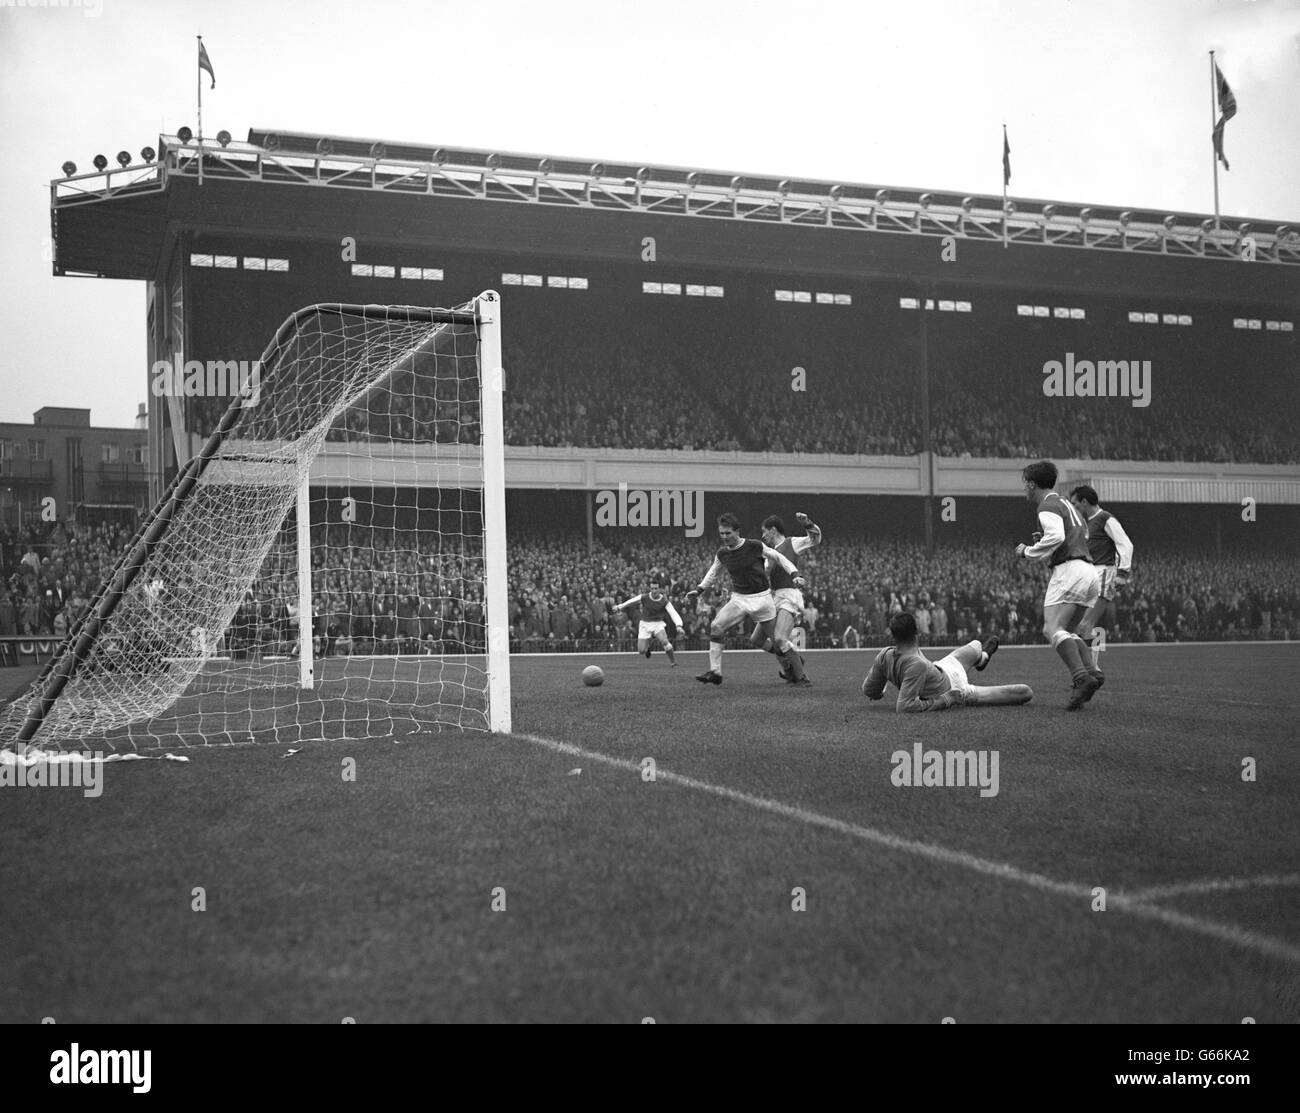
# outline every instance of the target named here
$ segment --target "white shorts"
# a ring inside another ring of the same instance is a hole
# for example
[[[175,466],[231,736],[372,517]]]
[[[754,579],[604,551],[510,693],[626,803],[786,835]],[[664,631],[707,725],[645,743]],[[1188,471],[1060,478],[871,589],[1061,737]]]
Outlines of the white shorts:
[[[972,687],[964,665],[956,659],[955,654],[951,653],[933,663],[947,676],[953,690],[965,691]]]
[[[646,640],[651,639],[661,633],[666,634],[666,623],[663,621],[648,622],[643,620],[639,622],[638,633],[638,640]]]
[[[1075,604],[1089,607],[1096,603],[1100,596],[1100,585],[1096,566],[1082,559],[1071,559],[1053,568],[1047,587],[1044,606],[1063,604]]]
[[[777,588],[772,591],[776,611],[785,611],[794,615],[797,621],[802,619],[804,611],[804,602],[801,590],[797,588]]]
[[[1106,566],[1096,566],[1099,578],[1100,590],[1100,599],[1112,599],[1114,592],[1114,586],[1117,570],[1117,565],[1108,565]]]
[[[748,594],[732,593],[726,606],[732,606],[738,608],[744,614],[752,617],[760,623],[775,618],[775,605],[772,592],[768,590],[760,593]]]

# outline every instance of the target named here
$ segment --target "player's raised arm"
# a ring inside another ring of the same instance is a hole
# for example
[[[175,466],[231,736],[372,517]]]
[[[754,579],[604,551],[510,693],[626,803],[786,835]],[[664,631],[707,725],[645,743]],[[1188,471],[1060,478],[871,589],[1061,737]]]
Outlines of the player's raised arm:
[[[643,596],[639,594],[622,603],[617,604],[614,609],[619,610],[623,610],[639,603]]]
[[[796,550],[821,544],[822,532],[820,527],[811,521],[807,515],[801,512],[796,512],[795,519],[804,527],[812,545],[801,547],[797,544],[800,539],[795,539]]]

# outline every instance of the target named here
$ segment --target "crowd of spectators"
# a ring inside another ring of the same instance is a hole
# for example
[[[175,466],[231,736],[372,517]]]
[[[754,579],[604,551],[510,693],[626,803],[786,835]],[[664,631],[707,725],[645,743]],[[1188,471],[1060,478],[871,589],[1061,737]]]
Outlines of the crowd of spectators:
[[[1220,355],[1187,334],[1144,335],[1134,351],[1124,347],[1131,341],[1100,337],[1082,328],[1052,349],[1044,343],[1022,349],[1012,345],[1009,333],[952,329],[931,348],[931,439],[939,456],[1293,464],[1300,461],[1300,432],[1289,418],[1300,402],[1295,373],[1295,354],[1268,362],[1237,353],[1235,365],[1220,362]],[[1080,359],[1149,359],[1143,404],[1135,405],[1133,396],[1066,398],[1045,396],[1042,366],[1047,357],[1060,362],[1071,347]]]
[[[86,609],[132,536],[132,529],[123,524],[106,523],[79,527],[66,523],[47,523],[43,528],[17,529],[0,525],[0,637],[24,634],[63,636]]]
[[[925,644],[955,644],[995,633],[1010,644],[1040,642],[1045,568],[1017,560],[1006,544],[990,542],[940,546],[929,556],[920,541],[885,541],[838,536],[800,559],[806,580],[804,625],[809,646],[887,645],[888,617],[902,610],[914,611]],[[649,531],[604,530],[591,557],[584,538],[568,534],[512,542],[510,564],[513,638],[525,649],[563,648],[589,639],[611,648],[629,648],[635,641],[634,617],[612,611],[613,605],[645,590],[656,573],[679,585],[678,597],[702,575],[712,557],[709,548],[689,539],[648,536]],[[1121,590],[1105,623],[1109,639],[1128,642],[1209,639],[1300,638],[1300,572],[1286,554],[1216,557],[1144,547],[1133,585]],[[695,612],[682,614],[689,645],[701,649],[721,597],[700,597]]]
[[[696,303],[643,308],[632,320],[596,314],[575,331],[571,321],[518,306],[506,336],[505,440],[511,445],[912,456],[926,447],[918,313],[896,313],[871,323],[833,309],[775,304],[765,316]],[[1231,345],[1219,353],[1180,329],[1098,337],[1087,322],[1030,323],[990,330],[976,316],[928,314],[932,321],[927,345],[930,445],[940,457],[1055,458],[1290,464],[1300,462],[1300,431],[1290,419],[1298,400],[1293,350],[1281,349],[1260,360]],[[331,440],[477,444],[481,432],[474,360],[460,351],[453,356],[424,356],[342,414],[327,433]],[[1086,398],[1047,397],[1042,364],[1077,348],[1079,358],[1150,359],[1149,393],[1140,406],[1130,396]],[[206,431],[220,414],[223,400],[194,399],[192,418]]]
[[[1015,560],[1005,543],[989,541],[942,545],[929,555],[920,542],[836,535],[803,557],[806,637],[810,646],[886,645],[888,619],[902,609],[915,612],[923,641],[936,646],[996,634],[1009,643],[1040,641],[1044,568]],[[485,637],[481,552],[473,538],[427,531],[336,525],[313,530],[313,629],[319,654],[482,652]],[[712,558],[712,545],[665,531],[603,528],[589,554],[585,537],[575,532],[514,537],[507,554],[511,644],[516,651],[630,649],[636,641],[636,610],[618,611],[615,605],[646,590],[657,576],[674,585],[686,647],[704,647],[710,622],[726,593],[701,596],[694,609],[684,610],[684,591],[701,577]],[[1104,624],[1112,641],[1300,638],[1300,571],[1287,553],[1235,553],[1222,557],[1143,545],[1132,584],[1120,591]],[[130,537],[123,525],[55,526],[0,532],[4,590],[0,591],[0,635],[62,636],[86,608]],[[290,533],[277,541],[226,634],[225,650],[236,655],[292,651],[297,635],[297,586]]]

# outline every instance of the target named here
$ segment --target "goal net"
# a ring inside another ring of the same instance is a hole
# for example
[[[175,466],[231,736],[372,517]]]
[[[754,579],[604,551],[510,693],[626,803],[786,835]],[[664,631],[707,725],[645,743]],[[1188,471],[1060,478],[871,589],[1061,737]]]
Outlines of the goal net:
[[[491,291],[453,310],[318,304],[287,319],[197,455],[185,464],[45,671],[25,694],[0,710],[0,746],[114,750],[247,742],[289,743],[332,738],[383,738],[451,728],[509,731],[508,615],[506,602],[499,298]]]

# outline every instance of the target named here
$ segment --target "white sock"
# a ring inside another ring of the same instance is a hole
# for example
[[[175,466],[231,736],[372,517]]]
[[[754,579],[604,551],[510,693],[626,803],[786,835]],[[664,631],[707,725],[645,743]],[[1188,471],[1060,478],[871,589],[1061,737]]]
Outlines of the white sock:
[[[710,641],[709,654],[710,670],[720,673],[721,667],[723,648],[721,643]]]

